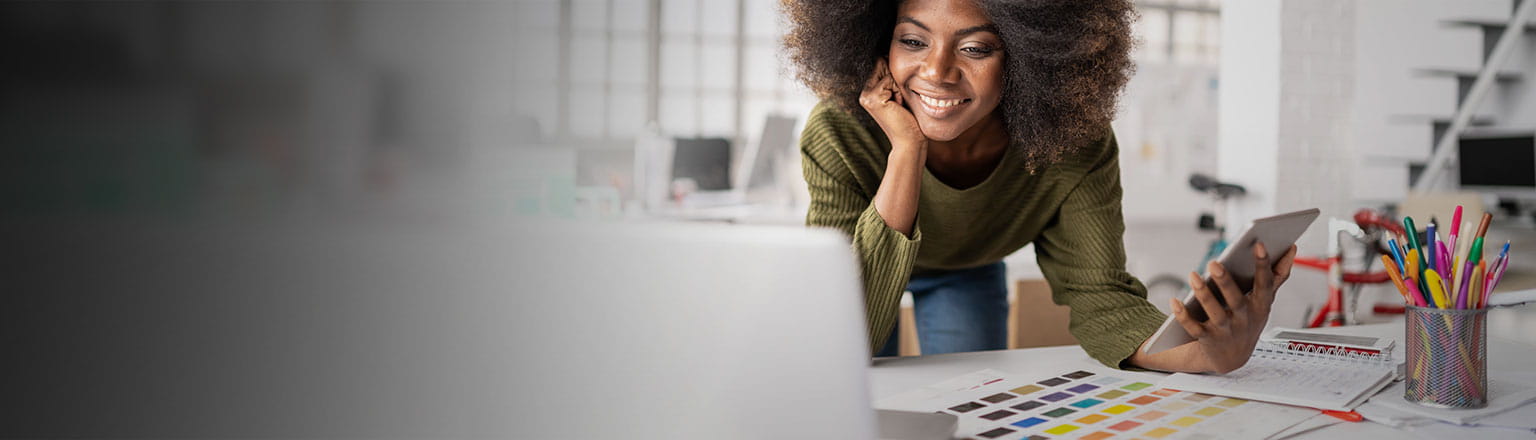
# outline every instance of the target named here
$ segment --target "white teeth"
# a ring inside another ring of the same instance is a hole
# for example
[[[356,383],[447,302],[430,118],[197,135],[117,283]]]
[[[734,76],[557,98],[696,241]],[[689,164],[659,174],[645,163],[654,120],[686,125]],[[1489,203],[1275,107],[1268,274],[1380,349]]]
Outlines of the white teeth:
[[[917,94],[924,103],[930,106],[938,108],[945,108],[954,106],[960,104],[964,101],[963,99],[945,100],[938,100],[921,94]]]

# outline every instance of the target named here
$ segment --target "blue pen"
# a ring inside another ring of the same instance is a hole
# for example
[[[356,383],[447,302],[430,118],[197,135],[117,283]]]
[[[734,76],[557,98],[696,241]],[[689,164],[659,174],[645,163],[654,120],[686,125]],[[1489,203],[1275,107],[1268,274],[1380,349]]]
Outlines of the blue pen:
[[[1437,268],[1436,262],[1438,254],[1436,243],[1437,239],[1436,228],[1436,223],[1432,221],[1426,225],[1426,241],[1425,239],[1426,249],[1430,252],[1426,262],[1429,269],[1433,269],[1439,272],[1444,271]]]
[[[1400,250],[1398,243],[1393,239],[1389,238],[1388,242],[1389,246],[1389,249],[1394,260],[1398,266],[1400,274],[1406,272],[1404,261],[1404,258]]]

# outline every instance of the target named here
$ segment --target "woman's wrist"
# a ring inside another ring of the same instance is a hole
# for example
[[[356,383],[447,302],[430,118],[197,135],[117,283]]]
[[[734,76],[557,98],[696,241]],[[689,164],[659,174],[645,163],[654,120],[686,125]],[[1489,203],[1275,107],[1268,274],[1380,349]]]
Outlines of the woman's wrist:
[[[914,159],[921,163],[926,157],[926,152],[928,148],[928,140],[908,141],[897,141],[893,140],[890,156],[891,160],[902,159]]]

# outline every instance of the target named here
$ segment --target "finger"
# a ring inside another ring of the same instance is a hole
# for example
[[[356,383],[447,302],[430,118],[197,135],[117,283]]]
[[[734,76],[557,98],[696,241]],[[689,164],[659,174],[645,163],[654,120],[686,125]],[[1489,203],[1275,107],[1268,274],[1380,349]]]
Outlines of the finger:
[[[889,63],[882,57],[880,64],[884,74],[887,84],[894,95],[896,103],[905,106],[904,94],[905,96],[904,90],[899,83],[895,81],[894,76],[890,69]]]
[[[1297,247],[1293,244],[1281,257],[1275,265],[1274,273],[1275,273],[1274,285],[1277,287],[1284,284],[1291,274],[1295,257],[1297,253]]]
[[[1273,294],[1274,267],[1271,263],[1267,249],[1262,243],[1256,242],[1252,250],[1255,261],[1255,268],[1252,294],[1259,297],[1253,299],[1256,301],[1262,301],[1264,296]]]
[[[1208,289],[1206,283],[1196,273],[1192,272],[1189,275],[1189,281],[1196,298],[1201,305],[1207,317],[1205,324],[1214,329],[1224,328],[1227,324],[1228,316],[1229,312],[1222,307],[1215,298],[1213,293]]]
[[[1218,292],[1224,301],[1228,310],[1235,312],[1242,310],[1245,306],[1246,297],[1245,292],[1237,284],[1225,267],[1217,262],[1213,261],[1208,264],[1207,273],[1211,275],[1211,278],[1215,283],[1220,291]]]
[[[1193,320],[1181,303],[1174,298],[1169,298],[1170,306],[1176,321],[1193,339],[1199,339],[1205,336],[1205,329],[1201,324]]]
[[[874,68],[869,77],[866,81],[864,87],[864,91],[876,90],[882,79],[886,71],[883,58],[878,59]]]

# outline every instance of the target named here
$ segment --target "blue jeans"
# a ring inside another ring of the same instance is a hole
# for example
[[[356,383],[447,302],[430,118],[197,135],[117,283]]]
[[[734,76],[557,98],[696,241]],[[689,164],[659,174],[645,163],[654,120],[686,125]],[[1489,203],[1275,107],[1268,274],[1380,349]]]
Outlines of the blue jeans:
[[[910,279],[907,290],[913,293],[915,318],[920,349],[923,355],[969,351],[1006,349],[1006,331],[1008,307],[1005,265],[1001,261],[990,265],[935,274],[915,275]],[[898,354],[898,330],[894,328],[886,344],[875,356],[894,356]]]

